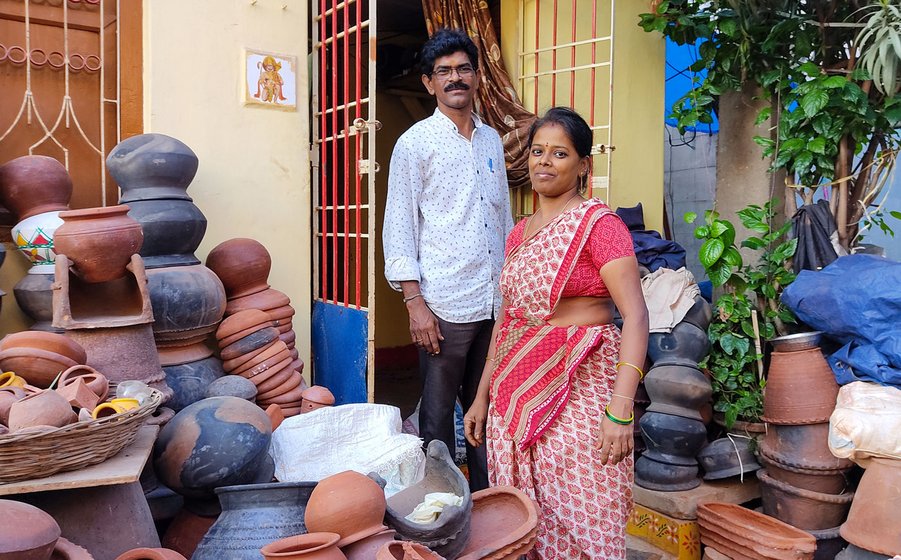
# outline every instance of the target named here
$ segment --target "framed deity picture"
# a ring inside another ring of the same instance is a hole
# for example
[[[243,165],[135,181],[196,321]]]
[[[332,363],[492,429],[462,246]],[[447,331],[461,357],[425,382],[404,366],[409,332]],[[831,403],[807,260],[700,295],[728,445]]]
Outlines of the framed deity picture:
[[[297,109],[297,57],[290,55],[279,54],[246,48],[243,50],[244,74],[243,101],[245,105],[263,106],[277,109],[293,111]]]

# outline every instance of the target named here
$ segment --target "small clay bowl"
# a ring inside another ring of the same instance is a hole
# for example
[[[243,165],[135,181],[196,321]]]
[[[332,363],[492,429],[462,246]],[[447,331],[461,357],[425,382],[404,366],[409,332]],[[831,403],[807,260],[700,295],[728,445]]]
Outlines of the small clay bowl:
[[[289,356],[289,351],[283,342],[277,340],[264,351],[240,366],[233,369],[231,373],[236,375],[240,375],[247,371],[255,368],[261,364],[267,363],[269,367],[283,360]]]
[[[0,351],[0,368],[4,371],[12,371],[24,378],[30,384],[40,388],[48,388],[60,373],[78,364],[70,358],[58,353],[31,347],[15,347]]]
[[[281,335],[286,334],[293,331],[293,325],[292,321],[279,321],[277,328],[280,334]]]
[[[185,346],[174,346],[170,347],[164,346],[157,346],[161,366],[171,366],[185,364],[205,359],[213,355],[213,350],[203,342],[199,342]]]
[[[278,338],[278,331],[273,327],[268,327],[257,331],[227,346],[221,348],[220,355],[222,360],[229,360],[262,347],[270,343]]]
[[[258,387],[262,383],[284,370],[290,363],[290,358],[288,358],[271,367],[268,367],[264,369],[252,369],[244,373],[242,376],[248,379]],[[262,364],[257,368],[262,368],[267,364]]]
[[[6,350],[12,348],[35,348],[62,355],[79,364],[84,364],[87,360],[86,352],[83,347],[72,339],[64,335],[51,332],[37,331],[24,331],[10,334],[0,340],[0,350]]]
[[[58,384],[61,388],[74,382],[76,378],[82,379],[87,385],[99,398],[102,402],[107,397],[109,388],[109,382],[107,377],[92,367],[85,365],[76,365],[64,371],[59,380]]]
[[[226,315],[231,315],[243,310],[252,309],[271,309],[284,306],[290,304],[290,298],[283,293],[274,289],[270,288],[263,291],[242,297],[228,300],[226,307]]]
[[[290,305],[285,305],[272,309],[268,309],[265,311],[273,321],[283,321],[291,319],[295,314],[295,309]]]
[[[232,359],[223,361],[223,370],[227,372],[231,372],[255,357],[271,348],[273,346],[278,344],[278,340],[274,340],[269,344],[251,352],[244,354]]]
[[[222,321],[216,331],[215,336],[217,340],[221,340],[234,334],[252,327],[265,324],[271,320],[266,312],[256,309],[249,309],[234,314],[227,317]]]
[[[267,405],[272,404],[276,404],[288,406],[302,402],[302,397],[303,389],[299,386],[279,396],[261,400],[261,403]]]
[[[282,385],[290,381],[294,372],[290,367],[290,361],[289,363],[277,371],[277,373],[257,386],[258,392],[257,400],[265,400],[270,397],[272,392],[280,389]],[[285,390],[280,393],[286,392]]]
[[[301,374],[292,369],[290,366],[285,370],[289,372],[289,375],[286,380],[276,387],[265,392],[260,392],[259,398],[263,400],[267,400],[277,396],[281,395],[297,388],[301,385],[302,379]]]

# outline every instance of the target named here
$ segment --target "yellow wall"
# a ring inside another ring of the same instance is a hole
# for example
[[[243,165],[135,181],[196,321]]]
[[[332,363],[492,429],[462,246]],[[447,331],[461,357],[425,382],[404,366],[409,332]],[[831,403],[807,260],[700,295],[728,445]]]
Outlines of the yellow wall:
[[[272,256],[271,286],[288,294],[296,311],[294,322],[298,348],[309,373],[311,296],[311,208],[309,150],[309,110],[307,53],[308,0],[239,0],[152,0],[144,3],[144,59],[145,131],[172,135],[189,145],[199,155],[199,170],[188,192],[208,219],[208,230],[197,255],[202,259],[217,244],[233,237],[251,237],[265,245]],[[298,111],[290,112],[243,105],[240,97],[243,85],[242,51],[244,47],[297,56]]]

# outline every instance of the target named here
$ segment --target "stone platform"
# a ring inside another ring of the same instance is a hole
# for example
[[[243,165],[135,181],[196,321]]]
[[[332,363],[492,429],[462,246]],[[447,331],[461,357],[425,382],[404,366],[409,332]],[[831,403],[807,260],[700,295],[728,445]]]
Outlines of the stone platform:
[[[707,502],[721,502],[737,504],[742,504],[760,497],[759,483],[753,472],[745,475],[743,483],[737,477],[719,481],[703,481],[700,486],[692,490],[673,492],[663,492],[645,489],[637,485],[633,486],[634,502],[645,507],[673,518],[684,520],[693,520],[697,518],[697,504]]]

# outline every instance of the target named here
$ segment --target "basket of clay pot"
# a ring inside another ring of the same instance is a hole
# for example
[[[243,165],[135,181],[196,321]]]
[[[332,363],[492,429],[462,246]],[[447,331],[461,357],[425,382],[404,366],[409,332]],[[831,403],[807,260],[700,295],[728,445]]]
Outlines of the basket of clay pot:
[[[152,388],[148,397],[135,408],[100,418],[75,421],[59,427],[35,426],[0,435],[0,483],[4,483],[41,478],[61,472],[71,471],[102,462],[116,454],[135,440],[138,431],[162,403],[162,393]]]

